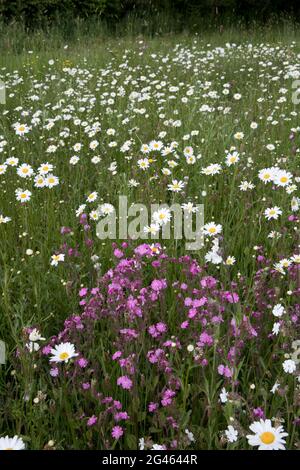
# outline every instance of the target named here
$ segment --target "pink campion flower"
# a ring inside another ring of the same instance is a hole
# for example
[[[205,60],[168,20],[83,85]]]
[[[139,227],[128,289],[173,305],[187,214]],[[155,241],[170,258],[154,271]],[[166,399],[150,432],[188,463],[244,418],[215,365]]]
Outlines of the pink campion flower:
[[[120,358],[122,356],[122,352],[121,351],[117,351],[113,354],[112,359],[112,360],[116,360]]]
[[[232,376],[232,371],[227,367],[229,366],[225,366],[222,364],[221,363],[218,367],[218,373],[221,375],[226,377],[227,378],[233,377]]]
[[[50,345],[48,345],[42,348],[42,354],[45,355],[49,355],[51,352],[52,346]]]
[[[59,374],[59,369],[56,367],[52,368],[50,370],[50,375],[53,377],[57,377]]]
[[[216,286],[217,282],[217,281],[214,277],[208,276],[206,277],[204,277],[200,282],[201,286],[203,287],[212,288]]]
[[[122,405],[120,401],[116,400],[113,400],[113,404],[114,406],[117,410],[121,410],[122,409]]]
[[[122,388],[126,390],[130,390],[132,387],[133,383],[131,379],[128,376],[124,375],[126,376],[122,376],[117,379],[117,385],[121,386]]]
[[[165,279],[159,280],[156,279],[151,282],[151,287],[154,291],[158,292],[163,289],[167,287],[167,284]]]
[[[135,248],[134,253],[140,255],[140,256],[149,255],[152,253],[151,247],[147,244],[142,244]]]
[[[114,251],[114,256],[119,259],[123,257],[124,255],[124,254],[120,249],[116,248]]]
[[[129,416],[127,412],[119,412],[114,415],[114,418],[116,422],[123,420],[128,420],[129,418]]]
[[[195,308],[191,308],[190,310],[189,308],[188,317],[188,318],[192,319],[196,316],[198,312]]]
[[[258,407],[259,408],[255,408],[252,410],[253,416],[254,418],[265,419],[265,414],[262,408]]]
[[[84,297],[86,296],[88,292],[88,288],[82,288],[81,290],[80,288],[79,295],[80,297]]]
[[[82,388],[83,390],[87,390],[90,389],[91,386],[90,383],[82,383]]]
[[[206,304],[207,302],[207,298],[205,297],[200,297],[202,298],[193,300],[193,307],[195,308],[200,307]]]
[[[78,365],[82,368],[84,368],[88,365],[88,361],[84,358],[83,357],[81,358],[77,361]]]
[[[90,417],[87,422],[87,426],[90,426],[88,427],[92,426],[97,423],[97,417],[94,415]]]
[[[213,337],[208,334],[208,333],[204,331],[205,332],[201,333],[200,338],[199,337],[201,345],[206,345],[211,346],[214,342]]]
[[[149,402],[148,408],[149,412],[153,412],[157,410],[158,408],[158,404],[153,402],[151,402],[150,404]]]
[[[233,293],[229,291],[225,291],[224,294],[224,298],[230,303],[235,303],[239,302],[239,297],[237,293]]]
[[[111,434],[113,438],[117,440],[118,439],[124,434],[123,429],[121,426],[114,426],[112,430],[112,433]]]

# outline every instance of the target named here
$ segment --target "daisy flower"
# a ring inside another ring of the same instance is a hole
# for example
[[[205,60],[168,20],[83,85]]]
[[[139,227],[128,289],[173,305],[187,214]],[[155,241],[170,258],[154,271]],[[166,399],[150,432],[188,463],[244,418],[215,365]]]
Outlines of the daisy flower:
[[[50,188],[50,189],[58,185],[59,183],[59,179],[58,177],[53,175],[54,174],[47,174],[45,178],[45,183],[44,183],[46,187]]]
[[[45,163],[43,163],[39,166],[37,172],[43,175],[44,175],[52,171],[53,171],[53,165],[47,162]]]
[[[60,254],[56,255],[55,254],[51,256],[51,265],[54,266],[58,266],[58,264],[59,262],[63,262],[65,257],[65,255],[64,254]]]
[[[139,159],[137,163],[138,163],[138,166],[143,170],[147,170],[145,169],[149,168],[150,162],[149,164],[149,159],[147,158],[143,158],[145,159]]]
[[[173,192],[181,192],[184,187],[184,183],[183,181],[173,180],[172,179],[172,183],[168,185],[168,189]]]
[[[88,202],[93,202],[98,198],[98,194],[97,192],[93,192],[89,194],[86,200]]]
[[[291,183],[292,175],[291,173],[281,170],[277,172],[274,178],[274,184],[284,187],[289,185]]]
[[[12,438],[8,437],[10,436],[1,437],[0,440],[0,450],[23,450],[25,449],[25,445],[22,439],[16,435]]]
[[[225,162],[227,166],[231,166],[235,164],[240,160],[238,152],[234,151],[236,152],[230,153],[229,152],[227,156],[226,157]]]
[[[280,215],[282,214],[282,210],[279,207],[275,206],[271,208],[267,208],[264,213],[265,216],[267,220],[271,220],[272,219],[277,220]]]
[[[205,235],[212,236],[214,236],[221,233],[222,231],[222,225],[218,224],[213,223],[215,222],[211,222],[209,223],[204,225],[203,230]]]
[[[75,348],[74,345],[69,342],[65,342],[67,343],[61,343],[53,348],[51,350],[52,357],[50,358],[50,362],[57,362],[55,363],[63,362],[68,363],[69,360],[74,357],[78,356],[78,353],[75,352]]]
[[[249,445],[254,446],[258,446],[258,450],[285,450],[285,438],[289,434],[285,432],[282,426],[276,428],[272,426],[270,419],[264,420],[257,421],[250,425],[250,430],[255,434],[246,436],[248,440]]]
[[[9,217],[4,217],[1,213],[0,215],[0,224],[5,224],[11,221],[11,218]]]
[[[33,175],[33,170],[31,166],[25,163],[23,164],[17,168],[17,172],[18,176],[22,177],[23,178],[27,178]]]
[[[171,214],[170,210],[166,208],[163,208],[153,213],[152,217],[154,221],[155,222],[160,225],[168,223],[171,219]]]
[[[28,202],[30,200],[32,193],[28,190],[17,189],[15,192],[17,201],[20,201],[24,203],[24,202]]]
[[[30,129],[29,128],[27,125],[28,124],[21,124],[17,123],[14,127],[16,134],[17,135],[22,136],[29,132]]]

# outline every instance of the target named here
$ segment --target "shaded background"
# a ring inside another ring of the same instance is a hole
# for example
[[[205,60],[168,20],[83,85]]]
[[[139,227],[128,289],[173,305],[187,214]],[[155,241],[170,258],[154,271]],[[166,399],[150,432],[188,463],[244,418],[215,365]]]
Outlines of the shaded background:
[[[155,18],[164,15],[174,22],[174,29],[187,29],[198,24],[205,25],[228,23],[232,24],[237,21],[247,24],[253,22],[264,22],[277,17],[290,17],[297,21],[300,17],[300,2],[296,0],[0,0],[1,23],[20,22],[28,28],[42,27],[58,22],[71,22],[79,19],[98,20],[106,22],[108,27],[114,29],[115,25],[129,17],[144,20],[150,19],[153,23]]]

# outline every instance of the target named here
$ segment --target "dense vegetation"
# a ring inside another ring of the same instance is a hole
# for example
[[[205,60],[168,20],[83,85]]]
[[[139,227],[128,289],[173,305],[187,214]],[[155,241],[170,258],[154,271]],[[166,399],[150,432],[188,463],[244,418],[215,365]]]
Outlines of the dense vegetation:
[[[0,14],[5,22],[17,21],[25,23],[29,27],[44,26],[50,23],[63,20],[71,21],[77,18],[97,18],[108,22],[113,28],[117,22],[129,16],[137,17],[142,19],[156,17],[164,13],[177,22],[180,22],[181,27],[196,23],[205,24],[216,21],[221,23],[229,18],[234,22],[238,19],[248,22],[254,20],[265,21],[272,16],[280,14],[291,15],[299,19],[300,11],[300,4],[292,0],[236,0],[28,0],[24,1],[16,0],[0,0]]]

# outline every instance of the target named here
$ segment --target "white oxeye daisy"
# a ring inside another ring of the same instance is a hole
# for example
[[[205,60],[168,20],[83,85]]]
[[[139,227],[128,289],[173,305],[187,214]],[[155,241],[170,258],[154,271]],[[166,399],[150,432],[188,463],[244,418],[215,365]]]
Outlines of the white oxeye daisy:
[[[274,177],[274,170],[271,168],[267,168],[260,170],[258,175],[259,179],[265,183],[272,181],[273,181]]]
[[[45,185],[45,179],[43,175],[37,175],[36,177],[35,175],[34,182],[34,186],[38,188],[43,188]]]
[[[138,163],[139,168],[143,169],[141,170],[147,170],[145,169],[149,168],[150,162],[149,164],[149,159],[147,158],[143,158],[145,159],[139,159],[137,163]]]
[[[7,165],[5,164],[1,164],[0,167],[0,175],[1,175],[5,174],[7,169]]]
[[[60,254],[56,255],[55,254],[51,256],[51,265],[53,266],[57,266],[59,262],[63,262],[65,257],[65,255],[64,254]]]
[[[25,449],[25,445],[22,439],[16,435],[12,438],[8,437],[10,436],[1,437],[0,440],[0,450],[23,450]]]
[[[143,144],[141,148],[141,152],[144,153],[148,153],[150,152],[150,148],[149,145],[145,144]]]
[[[9,217],[4,217],[1,213],[0,215],[0,224],[5,224],[11,221],[11,218]]]
[[[27,133],[29,132],[29,127],[25,124],[19,124],[19,123],[15,125],[15,130],[16,134],[22,136]]]
[[[227,156],[226,157],[226,164],[227,166],[231,166],[235,164],[240,160],[238,152],[234,151],[236,152],[230,153],[229,152]]]
[[[293,197],[291,201],[291,208],[293,212],[295,212],[299,210],[299,205],[300,199],[296,197]]]
[[[51,350],[52,357],[50,358],[50,362],[63,362],[68,363],[69,360],[74,357],[78,356],[78,353],[75,352],[75,348],[74,345],[69,342],[65,342],[67,343],[61,343],[53,348]]]
[[[18,165],[19,159],[14,157],[11,157],[7,159],[5,163],[6,164],[13,167]]]
[[[189,164],[190,165],[195,163],[196,161],[196,157],[193,155],[189,155],[191,156],[187,156],[186,159],[187,164]]]
[[[152,216],[153,220],[160,225],[165,224],[167,224],[171,219],[171,214],[170,210],[166,208],[162,208],[157,211],[154,212]]]
[[[293,255],[291,259],[291,261],[297,264],[299,264],[300,262],[300,255],[298,254],[294,255]]]
[[[31,194],[31,192],[27,190],[17,189],[15,192],[17,201],[20,201],[24,203],[24,202],[28,202],[30,200],[32,192]]]
[[[108,203],[104,203],[106,204],[102,204],[99,209],[99,213],[102,215],[108,215],[113,213],[114,211],[115,210],[113,205]]]
[[[168,185],[168,189],[173,192],[181,192],[184,187],[184,183],[183,181],[173,180],[172,179],[172,183]]]
[[[244,133],[242,132],[238,132],[234,134],[234,138],[237,140],[242,140],[244,137]]]
[[[86,200],[88,202],[93,202],[98,198],[98,194],[97,192],[93,192],[89,194]]]
[[[45,186],[51,189],[59,184],[59,179],[58,177],[53,175],[54,174],[47,174],[45,178]]]
[[[38,169],[38,173],[45,175],[52,171],[53,171],[53,165],[47,162],[41,164]]]
[[[221,233],[222,231],[222,225],[218,224],[213,223],[215,222],[211,222],[209,223],[204,225],[203,230],[205,235],[212,236],[214,236]]]
[[[255,434],[246,436],[248,440],[249,445],[254,446],[258,446],[258,450],[285,450],[284,443],[285,445],[285,437],[289,435],[285,432],[282,426],[276,428],[271,425],[271,420],[267,419],[265,421],[261,419],[260,421],[257,421],[250,425],[250,430]]]
[[[264,213],[267,220],[271,220],[272,219],[277,220],[278,218],[282,213],[282,211],[279,207],[275,206],[271,208],[267,208]]]
[[[274,184],[278,185],[276,186],[280,186],[284,187],[287,186],[291,183],[292,175],[291,173],[281,170],[277,172],[274,178]]]
[[[149,233],[155,235],[159,232],[160,229],[160,225],[156,223],[153,223],[148,226],[145,226],[143,230],[145,234],[146,233]]]
[[[33,175],[33,170],[31,166],[25,163],[23,164],[17,168],[17,172],[18,176],[22,177],[23,178],[27,178]]]

